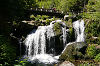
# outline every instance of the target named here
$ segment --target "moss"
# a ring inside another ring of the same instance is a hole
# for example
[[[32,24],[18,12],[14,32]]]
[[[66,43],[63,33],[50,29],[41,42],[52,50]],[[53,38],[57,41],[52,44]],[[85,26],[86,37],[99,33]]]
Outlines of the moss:
[[[67,60],[72,61],[73,60],[80,59],[84,58],[85,51],[87,46],[85,43],[74,43],[72,44],[67,46],[67,47],[63,53],[61,54],[60,59],[63,60]]]
[[[57,23],[54,24],[54,30],[56,34],[57,35],[62,34],[61,28],[61,24],[57,22]]]
[[[75,49],[73,45],[69,45],[68,47],[62,55],[61,53],[60,59],[65,60],[74,60],[75,59],[74,55],[76,54]]]

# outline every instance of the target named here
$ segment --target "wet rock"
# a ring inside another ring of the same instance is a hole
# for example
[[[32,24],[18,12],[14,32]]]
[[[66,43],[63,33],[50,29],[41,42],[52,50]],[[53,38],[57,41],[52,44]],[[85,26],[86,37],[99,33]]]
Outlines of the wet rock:
[[[62,53],[60,57],[61,60],[73,60],[78,59],[81,58],[79,59],[83,58],[83,56],[85,53],[86,47],[87,49],[87,44],[86,44],[82,42],[71,42],[73,43],[68,43]]]

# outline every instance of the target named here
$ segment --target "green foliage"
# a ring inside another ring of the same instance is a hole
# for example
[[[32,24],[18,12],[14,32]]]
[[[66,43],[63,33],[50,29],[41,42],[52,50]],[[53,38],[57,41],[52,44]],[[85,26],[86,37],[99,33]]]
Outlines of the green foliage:
[[[57,23],[54,24],[54,27],[53,27],[56,34],[57,35],[58,35],[62,33],[61,30],[61,24],[57,22]]]
[[[48,9],[54,8],[59,9],[60,9],[59,4],[61,1],[62,0],[44,0],[40,1],[38,0],[36,1],[38,6],[40,7],[38,8],[43,8],[41,7]]]
[[[25,7],[23,8],[25,8],[28,9],[26,8],[36,7],[36,3],[35,5],[36,1],[34,0],[23,0],[23,3],[25,3]]]
[[[68,27],[72,27],[72,19],[68,19],[68,21],[65,21],[66,26]]]
[[[95,66],[97,65],[93,62],[94,63],[88,62],[84,62],[77,65],[78,66]]]
[[[70,34],[72,37],[73,33],[73,28],[69,28]]]
[[[53,16],[53,18],[49,18],[51,17],[47,15],[32,15],[34,14],[30,15],[30,19],[31,21],[32,19],[35,26],[40,26],[41,25],[42,26],[51,24],[49,23],[53,21],[57,19]]]
[[[100,42],[100,38],[99,40],[100,34],[100,24],[99,20],[93,21],[95,20],[91,20],[87,22],[86,29],[85,28],[86,36],[86,42],[88,43],[92,43],[99,44]],[[92,38],[94,37],[97,37],[97,39]],[[91,17],[91,19],[92,19],[92,18]]]
[[[39,21],[41,19],[41,15],[37,15],[35,18],[34,16],[35,20],[35,21]]]
[[[46,19],[46,25],[49,25],[51,21],[50,19]]]
[[[66,41],[69,42],[75,41],[75,35],[74,30],[72,26],[72,19],[67,20],[69,21],[65,21],[66,26],[70,29],[69,30],[68,33],[69,31],[68,36],[69,39]]]
[[[64,11],[64,13],[71,12],[75,12],[73,13],[78,12],[82,11],[85,6],[88,2],[88,0],[80,0],[82,1],[78,0],[40,0],[42,1],[36,0],[36,2],[39,7],[39,8],[43,8],[42,7],[47,9],[56,8],[56,10]]]
[[[88,13],[89,12],[97,12],[95,11],[99,12],[100,10],[100,1],[98,0],[89,0],[88,3],[88,5],[86,5]]]
[[[48,9],[51,7],[52,2],[49,0],[45,1],[38,1],[37,3],[39,6],[39,8],[43,8],[41,7]]]
[[[44,20],[48,19],[50,17],[46,15],[42,15],[41,19],[42,18]]]
[[[83,10],[84,6],[87,2],[89,0],[80,0],[82,1],[78,0],[69,0],[65,1],[67,0],[62,0],[61,2],[61,6],[60,4],[62,11],[66,12],[64,13],[71,12],[77,13]],[[85,3],[84,4],[84,2],[85,2]]]
[[[88,11],[83,13],[83,18],[88,19],[86,22],[86,30],[85,28],[86,36],[86,42],[88,43],[92,43],[99,44],[100,42],[100,38],[99,40],[100,36],[100,11],[99,13],[100,9],[100,1],[98,0],[89,0],[87,5],[86,6],[86,10]],[[97,37],[97,39],[92,38],[94,37]]]
[[[91,20],[92,21],[96,21],[94,22],[100,21],[99,17],[100,19],[100,12],[86,12],[88,13],[83,13],[83,17]]]
[[[94,60],[98,62],[100,62],[100,53],[98,54],[97,54]]]
[[[35,17],[32,13],[32,15],[30,15],[30,17],[33,21],[35,18]]]
[[[27,61],[29,59],[27,58],[23,59],[15,60],[17,61],[16,65],[15,63],[14,66],[33,66],[33,64],[31,62]]]
[[[60,5],[61,0],[52,0],[51,3],[51,8],[56,8],[56,10],[61,10]]]
[[[94,36],[96,37],[99,36],[99,29],[100,27],[99,22],[91,22],[89,23],[88,24],[86,29],[86,33],[90,33]]]
[[[40,19],[41,19],[41,15],[37,15],[36,17]]]
[[[3,15],[5,16],[3,17],[7,16],[10,21],[9,17],[10,18],[11,18],[16,21],[12,21],[12,25],[16,26],[19,24],[15,22],[19,20],[20,19],[22,19],[28,16],[22,16],[26,13],[24,11],[31,8],[31,7],[34,8],[38,6],[40,8],[42,8],[43,7],[48,9],[55,8],[61,11],[65,11],[63,12],[65,13],[69,12],[69,16],[71,17],[73,12],[76,13],[83,11],[86,11],[82,13],[78,16],[77,15],[77,19],[80,19],[80,16],[83,16],[81,17],[87,19],[90,21],[86,21],[86,26],[85,30],[86,34],[86,42],[89,43],[95,43],[100,44],[100,1],[98,0],[88,0],[90,1],[86,0],[7,0],[7,1],[3,3],[1,1],[0,4],[3,5],[3,4],[7,5],[0,9],[5,11]],[[12,47],[14,46],[9,43],[11,43],[10,39],[4,36],[0,36],[0,62],[2,61],[3,64],[8,65],[13,61],[14,58],[15,60],[16,54],[15,47]],[[31,15],[30,17],[31,19],[36,21],[36,25],[38,26],[41,25],[49,25],[51,21],[55,20],[55,17],[52,18],[54,19],[49,19],[49,16],[44,15],[40,16],[42,15],[36,15],[38,16]],[[96,60],[99,61],[100,54],[99,53],[96,57],[97,52],[95,47],[94,46],[90,46],[87,48],[86,55],[90,58],[94,58],[94,56]],[[5,34],[9,35],[11,31],[11,27],[7,25],[8,24],[2,22],[0,26],[1,26],[0,29],[0,33],[2,34],[7,33]],[[69,28],[70,26],[69,30],[70,32],[69,34],[71,35],[70,38],[70,39],[74,39],[72,38],[71,37],[75,36],[74,35],[72,27],[72,21],[71,19],[66,22],[66,23]],[[54,28],[55,31],[57,35],[60,34],[61,34],[61,30],[60,25],[59,23],[55,23]],[[73,48],[73,49],[69,51],[71,52],[67,51],[75,55],[75,54],[77,52],[73,53],[75,48],[74,49],[72,45],[69,49]],[[70,57],[71,54],[69,54],[68,56],[69,58],[73,59],[71,58],[75,59],[75,57],[73,56]],[[26,61],[20,61],[21,64],[24,65],[24,62],[27,63]],[[81,57],[83,55],[80,53],[76,54]],[[97,37],[97,39],[92,38],[94,37]],[[67,55],[63,57],[66,58],[67,56]],[[43,21],[45,22],[42,22]],[[2,29],[3,28],[5,29]]]
[[[91,45],[92,46],[88,46],[86,52],[87,56],[90,58],[94,58],[96,56],[97,52],[96,47]]]
[[[0,62],[4,64],[2,65],[8,65],[9,63],[13,63],[13,62],[16,57],[16,49],[13,45],[9,44],[11,43],[9,38],[8,38],[4,36],[1,36],[0,34]]]

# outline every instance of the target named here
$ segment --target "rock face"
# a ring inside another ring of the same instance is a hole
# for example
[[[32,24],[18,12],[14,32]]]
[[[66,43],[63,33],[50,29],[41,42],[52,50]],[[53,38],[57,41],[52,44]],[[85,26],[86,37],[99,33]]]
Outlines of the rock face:
[[[85,43],[81,42],[71,42],[73,43],[68,43],[62,53],[60,57],[61,60],[71,60],[79,58],[77,59],[82,58],[84,57],[82,56],[86,53],[85,52],[87,45]]]
[[[65,61],[58,66],[76,66],[74,64],[68,61]]]

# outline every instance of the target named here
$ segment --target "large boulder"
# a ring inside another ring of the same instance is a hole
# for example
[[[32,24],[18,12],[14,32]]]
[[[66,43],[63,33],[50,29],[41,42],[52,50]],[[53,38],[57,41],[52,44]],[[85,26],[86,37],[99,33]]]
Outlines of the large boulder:
[[[71,60],[78,59],[81,58],[79,59],[83,58],[83,56],[85,53],[86,47],[87,49],[87,44],[86,44],[82,42],[71,42],[73,43],[68,43],[62,53],[60,57],[61,60]]]

